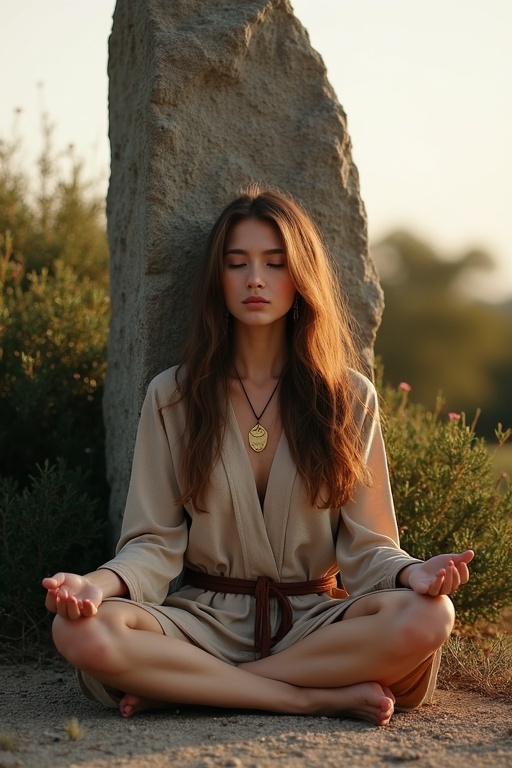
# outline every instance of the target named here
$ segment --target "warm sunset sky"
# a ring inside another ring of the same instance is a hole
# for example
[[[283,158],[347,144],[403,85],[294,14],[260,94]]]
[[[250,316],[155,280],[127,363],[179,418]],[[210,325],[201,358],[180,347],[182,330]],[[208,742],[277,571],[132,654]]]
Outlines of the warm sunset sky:
[[[375,240],[395,227],[407,227],[448,255],[455,255],[476,244],[489,250],[499,263],[499,271],[478,283],[488,298],[512,297],[512,0],[292,0],[292,5],[328,68],[329,78],[348,116],[355,160],[360,172],[362,196],[366,204],[371,238]],[[106,188],[109,156],[107,132],[107,42],[115,0],[0,0],[0,72],[0,138],[12,137],[15,108],[22,108],[17,130],[26,139],[27,155],[36,154],[39,143],[40,82],[44,83],[43,104],[56,125],[55,144],[61,149],[73,142],[91,175],[102,176]]]

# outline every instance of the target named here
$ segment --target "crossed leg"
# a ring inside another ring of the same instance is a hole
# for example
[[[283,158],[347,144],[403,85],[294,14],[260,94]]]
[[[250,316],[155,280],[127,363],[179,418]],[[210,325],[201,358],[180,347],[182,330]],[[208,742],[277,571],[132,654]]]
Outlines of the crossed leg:
[[[235,708],[260,709],[283,713],[357,717],[381,725],[387,724],[391,718],[394,704],[393,685],[431,655],[447,639],[453,623],[453,610],[449,599],[422,597],[410,590],[366,595],[347,609],[344,620],[320,629],[294,645],[270,657],[238,666],[227,664],[184,639],[165,637],[157,620],[140,606],[114,601],[102,604],[96,616],[72,621],[57,615],[54,624],[54,638],[58,649],[69,662],[107,685],[128,693],[120,704],[122,715],[129,716],[138,708],[156,706],[155,701]]]
[[[366,680],[376,681],[390,688],[432,655],[448,638],[453,626],[454,612],[451,600],[445,596],[433,597],[419,595],[411,590],[398,590],[389,592],[376,592],[362,597],[347,609],[341,622],[335,623],[318,630],[294,645],[267,658],[241,665],[242,668],[252,673],[302,686],[315,686],[349,685]]]

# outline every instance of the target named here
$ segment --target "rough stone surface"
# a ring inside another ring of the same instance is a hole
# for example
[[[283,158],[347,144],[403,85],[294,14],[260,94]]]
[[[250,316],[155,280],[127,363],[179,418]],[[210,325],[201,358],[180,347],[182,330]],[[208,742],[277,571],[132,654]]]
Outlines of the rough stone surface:
[[[328,81],[324,66],[286,0],[120,0],[116,7],[110,45],[110,129],[112,168],[108,200],[108,227],[111,252],[112,317],[105,402],[108,474],[112,489],[110,517],[115,536],[122,515],[140,406],[149,380],[157,372],[178,362],[188,311],[189,290],[206,234],[220,211],[245,183],[258,180],[294,193],[314,218],[339,264],[341,280],[360,331],[361,345],[369,361],[382,309],[382,295],[368,250],[366,220],[344,114]]]

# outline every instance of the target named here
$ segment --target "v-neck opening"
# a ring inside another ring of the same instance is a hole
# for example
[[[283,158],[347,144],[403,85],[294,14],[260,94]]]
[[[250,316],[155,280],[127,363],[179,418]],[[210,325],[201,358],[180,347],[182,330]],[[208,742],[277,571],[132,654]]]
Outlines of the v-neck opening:
[[[233,421],[236,428],[237,438],[242,448],[244,459],[247,463],[248,468],[252,481],[254,493],[263,516],[265,512],[265,505],[277,457],[282,445],[284,433],[284,429],[282,428],[276,448],[271,462],[269,471],[265,488],[265,494],[262,502],[259,495],[256,479],[244,441],[242,432],[231,400],[228,397],[228,405],[230,413],[230,417]]]

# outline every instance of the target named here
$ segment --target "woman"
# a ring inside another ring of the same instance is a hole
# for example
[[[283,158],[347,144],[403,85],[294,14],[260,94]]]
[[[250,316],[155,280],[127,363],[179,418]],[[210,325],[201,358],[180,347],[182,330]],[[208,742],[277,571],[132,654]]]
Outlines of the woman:
[[[224,209],[210,235],[182,365],[159,374],[150,384],[141,415],[122,533],[115,558],[87,577],[61,573],[43,580],[49,610],[57,613],[52,630],[57,648],[77,669],[82,688],[88,696],[119,707],[125,718],[142,709],[184,704],[271,710],[275,712],[355,717],[385,726],[396,708],[414,708],[430,697],[435,684],[441,646],[451,632],[454,614],[449,595],[467,580],[472,551],[419,561],[400,550],[373,385],[357,371],[347,320],[330,260],[311,220],[297,204],[278,191],[253,186]],[[183,572],[180,583],[168,595],[169,583]],[[346,592],[337,587],[338,569]]]

